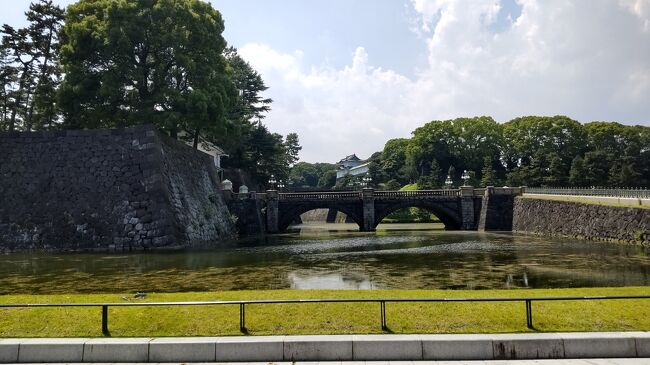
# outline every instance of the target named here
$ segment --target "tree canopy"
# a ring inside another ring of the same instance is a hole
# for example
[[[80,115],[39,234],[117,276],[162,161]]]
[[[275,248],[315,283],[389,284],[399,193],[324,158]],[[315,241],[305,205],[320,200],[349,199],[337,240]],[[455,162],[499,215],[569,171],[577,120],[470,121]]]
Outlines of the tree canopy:
[[[419,188],[441,188],[446,177],[440,171],[447,171],[454,184],[459,185],[462,171],[467,170],[472,178],[470,183],[483,185],[538,186],[616,186],[621,187],[650,186],[650,128],[641,126],[630,126],[612,122],[593,122],[584,125],[565,116],[541,117],[528,115],[500,124],[489,117],[461,118],[427,123],[413,132],[412,139],[389,140],[382,151],[371,159],[370,173],[375,183],[384,186],[417,182]]]
[[[2,41],[0,49],[0,79],[4,82],[0,94],[0,130],[34,131],[49,128],[81,129],[122,127],[140,124],[153,124],[174,138],[181,138],[197,147],[199,143],[211,142],[222,147],[229,156],[224,162],[226,167],[246,169],[257,182],[266,182],[271,175],[287,180],[290,166],[296,163],[301,148],[297,134],[289,133],[286,137],[270,132],[262,122],[271,107],[272,99],[262,96],[268,88],[259,74],[223,39],[224,22],[220,13],[208,2],[200,0],[79,0],[65,9],[53,5],[52,0],[39,0],[32,3],[26,13],[28,26],[18,29],[5,24],[2,29]]]
[[[223,54],[226,42],[222,36],[224,25],[221,14],[208,3],[197,0],[139,0],[125,1],[103,0],[80,0],[70,6],[62,32],[61,62],[66,76],[61,89],[60,99],[67,127],[116,127],[150,122],[174,136],[181,130],[197,131],[223,128],[230,99],[235,93],[226,75],[226,63]]]

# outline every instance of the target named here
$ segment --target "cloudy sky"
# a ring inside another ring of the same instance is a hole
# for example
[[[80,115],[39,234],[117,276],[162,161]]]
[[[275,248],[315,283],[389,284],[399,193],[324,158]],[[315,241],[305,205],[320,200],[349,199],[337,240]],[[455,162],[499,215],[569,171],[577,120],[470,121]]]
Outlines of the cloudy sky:
[[[302,160],[334,162],[345,155],[354,153],[363,158],[380,149],[389,138],[408,137],[412,130],[430,120],[466,116],[489,115],[502,122],[521,115],[567,115],[582,122],[597,120],[617,121],[627,124],[650,125],[650,0],[275,0],[215,0],[211,3],[221,11],[226,23],[225,37],[261,74],[270,88],[267,93],[275,102],[266,122],[272,131],[281,133],[298,132],[303,147]],[[29,0],[13,0],[4,4],[0,22],[19,25]],[[73,1],[59,0],[60,5]]]

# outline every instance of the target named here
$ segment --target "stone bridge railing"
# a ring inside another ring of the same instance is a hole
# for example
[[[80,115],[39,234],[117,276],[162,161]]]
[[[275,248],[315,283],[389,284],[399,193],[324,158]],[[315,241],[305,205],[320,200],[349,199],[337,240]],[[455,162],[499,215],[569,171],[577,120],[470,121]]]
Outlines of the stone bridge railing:
[[[279,200],[288,201],[299,201],[322,200],[357,200],[362,198],[362,192],[356,191],[344,191],[340,192],[311,192],[289,193],[279,193]]]
[[[285,193],[278,193],[278,199],[282,201],[290,201],[337,200],[358,200],[363,199],[365,193],[372,192],[372,196],[376,199],[398,199],[419,198],[442,197],[458,197],[461,193],[461,189],[433,190],[397,191],[376,191],[372,189],[364,189],[364,191],[349,191],[309,192]],[[474,196],[482,196],[485,189],[474,189]],[[263,197],[258,195],[258,198],[266,199],[266,193]]]
[[[384,191],[369,189],[364,189],[367,193],[372,192],[372,196],[376,199],[400,199],[470,196],[480,197],[484,195],[486,188],[463,187],[458,189],[419,190],[407,191]],[[363,199],[364,191],[334,191],[312,192],[296,192],[286,193],[271,191],[271,194],[279,200],[284,201],[307,201],[358,200]],[[517,187],[497,187],[492,189],[492,194],[499,195],[516,195],[521,193],[523,188]],[[270,197],[268,193],[252,193],[234,194],[234,196],[243,199],[249,199],[266,200]]]

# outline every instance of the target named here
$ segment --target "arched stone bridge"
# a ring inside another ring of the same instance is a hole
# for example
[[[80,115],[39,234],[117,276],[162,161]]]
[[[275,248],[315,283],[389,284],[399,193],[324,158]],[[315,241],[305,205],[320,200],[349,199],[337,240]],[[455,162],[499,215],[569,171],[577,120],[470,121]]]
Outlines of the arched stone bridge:
[[[496,188],[492,187],[477,189],[470,187],[461,187],[460,189],[446,190],[394,191],[376,191],[372,189],[364,189],[360,191],[340,191],[318,192],[284,193],[272,190],[265,193],[252,193],[238,198],[234,193],[232,199],[255,201],[254,206],[265,210],[266,232],[275,233],[283,231],[302,214],[313,209],[328,208],[343,212],[358,224],[361,231],[374,231],[378,224],[388,215],[397,210],[408,207],[417,207],[429,210],[441,220],[447,230],[511,230],[512,220],[512,209],[514,196],[522,194],[523,188]]]

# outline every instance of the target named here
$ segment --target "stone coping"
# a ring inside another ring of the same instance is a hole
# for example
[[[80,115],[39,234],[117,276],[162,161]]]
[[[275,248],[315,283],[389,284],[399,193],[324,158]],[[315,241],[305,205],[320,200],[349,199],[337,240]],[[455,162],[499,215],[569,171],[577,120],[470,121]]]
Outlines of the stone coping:
[[[532,359],[607,358],[650,358],[650,332],[598,332],[590,333],[473,334],[435,335],[339,335],[317,336],[261,336],[133,338],[82,338],[0,339],[0,363],[80,363],[161,362],[297,361],[352,361],[397,360],[413,361],[424,360],[477,360]]]

